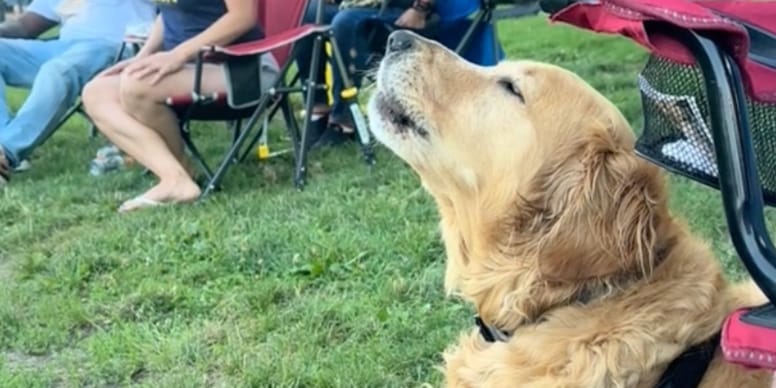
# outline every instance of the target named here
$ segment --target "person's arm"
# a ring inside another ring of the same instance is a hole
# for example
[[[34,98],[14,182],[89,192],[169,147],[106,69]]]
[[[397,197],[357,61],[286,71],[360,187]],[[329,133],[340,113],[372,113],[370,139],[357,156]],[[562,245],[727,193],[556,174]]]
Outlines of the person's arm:
[[[258,1],[248,0],[225,0],[227,12],[208,28],[199,34],[182,43],[171,52],[180,58],[188,60],[194,58],[201,48],[208,46],[214,46],[225,45],[230,43],[251,29],[256,26],[257,5]]]
[[[160,14],[155,19],[148,36],[142,47],[139,51],[136,56],[139,57],[144,57],[154,53],[158,51],[162,48],[163,38],[163,24],[162,19]]]
[[[16,38],[29,39],[36,38],[59,23],[48,19],[34,12],[26,11],[17,18],[7,20],[0,24],[0,38]]]

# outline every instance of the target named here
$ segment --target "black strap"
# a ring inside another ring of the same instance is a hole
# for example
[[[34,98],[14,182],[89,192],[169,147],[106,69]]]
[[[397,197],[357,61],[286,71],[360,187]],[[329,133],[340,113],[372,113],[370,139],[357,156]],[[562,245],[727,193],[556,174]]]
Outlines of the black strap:
[[[697,387],[703,378],[711,362],[720,343],[720,333],[718,333],[706,341],[692,347],[673,360],[661,377],[656,387],[659,388],[688,388]]]
[[[478,326],[480,334],[486,342],[492,343],[498,341],[505,342],[509,339],[510,335],[509,333],[499,330],[488,325],[478,316],[475,316],[475,324]]]
[[[709,339],[688,349],[671,362],[657,384],[655,388],[690,388],[697,387],[703,378],[711,362],[720,343],[720,332]],[[504,342],[509,339],[510,334],[492,327],[485,323],[479,316],[475,316],[475,324],[478,326],[480,334],[485,341],[491,343],[498,341]]]

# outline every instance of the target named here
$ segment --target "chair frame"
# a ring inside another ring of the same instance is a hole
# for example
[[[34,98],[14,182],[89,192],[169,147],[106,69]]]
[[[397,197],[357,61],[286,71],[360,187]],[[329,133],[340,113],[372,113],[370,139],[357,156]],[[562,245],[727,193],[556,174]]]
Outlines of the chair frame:
[[[675,38],[691,52],[701,70],[709,106],[709,118],[719,175],[718,182],[710,184],[720,190],[726,220],[733,245],[741,261],[754,281],[766,296],[770,303],[747,312],[741,318],[757,325],[776,328],[776,249],[766,226],[764,214],[766,204],[759,178],[746,101],[746,94],[740,69],[731,56],[710,39],[696,33],[665,22],[652,22],[645,25],[647,29]],[[580,0],[541,0],[541,9],[552,14]],[[681,175],[682,171],[670,170]],[[652,159],[646,158],[652,162],[661,165]]]
[[[513,6],[508,9],[498,9],[498,0],[480,0],[480,8],[475,14],[471,25],[467,30],[455,50],[456,53],[462,53],[469,47],[474,32],[482,25],[491,25],[497,38],[498,34],[497,26],[495,22],[499,20],[535,15],[540,11],[539,1],[522,2],[518,1],[512,1]],[[498,43],[500,39],[493,39],[494,46],[492,51],[496,56],[499,51]],[[498,58],[494,58],[494,63],[498,62]]]
[[[319,2],[316,12],[316,24],[301,26],[304,30],[302,37],[289,37],[292,41],[268,45],[263,39],[238,45],[223,47],[211,46],[200,49],[195,64],[194,87],[192,93],[193,100],[180,120],[180,131],[186,147],[195,158],[206,175],[207,180],[200,198],[204,198],[218,188],[230,165],[246,158],[267,128],[262,127],[255,135],[246,149],[242,150],[253,129],[258,123],[271,118],[280,110],[283,114],[293,145],[295,164],[293,181],[298,190],[303,189],[306,184],[307,162],[309,142],[307,138],[311,122],[311,115],[306,114],[301,129],[295,119],[287,97],[293,93],[300,93],[305,96],[304,100],[305,112],[311,112],[314,104],[314,90],[326,90],[328,85],[316,83],[324,44],[330,42],[336,71],[340,71],[343,81],[342,99],[348,104],[356,128],[365,162],[370,166],[375,165],[375,158],[371,136],[367,128],[365,119],[358,105],[358,92],[347,72],[330,26],[323,24],[323,2]],[[233,140],[227,154],[214,171],[210,168],[199,150],[191,138],[190,122],[200,120],[190,118],[195,111],[212,102],[214,98],[201,94],[202,69],[205,63],[215,60],[222,61],[226,58],[254,55],[261,55],[290,44],[292,53],[294,43],[300,39],[314,39],[311,66],[308,78],[303,79],[301,74],[297,73],[288,84],[284,78],[295,61],[291,57],[285,62],[279,72],[280,76],[274,85],[261,95],[259,102],[251,107],[252,112],[242,125],[243,118],[233,123]]]
[[[458,54],[462,54],[471,45],[473,36],[477,29],[484,25],[491,25],[496,37],[498,36],[496,21],[507,19],[515,19],[538,14],[541,9],[538,0],[525,1],[517,0],[513,0],[508,3],[514,4],[507,8],[498,8],[499,0],[479,0],[480,4],[478,10],[473,13],[472,22],[453,51]],[[382,15],[389,6],[391,0],[382,0],[382,4],[377,16]],[[500,50],[498,37],[493,41],[492,53],[497,56]],[[368,39],[372,43],[375,35],[373,30]],[[492,63],[497,63],[500,58],[493,58]],[[370,43],[370,47],[375,45]]]
[[[709,111],[711,128],[719,172],[719,187],[731,239],[742,262],[754,281],[766,295],[772,304],[776,304],[776,250],[770,237],[764,218],[765,203],[761,185],[759,180],[746,103],[746,95],[740,70],[735,61],[712,41],[693,32],[668,24],[658,23],[654,27],[677,38],[693,53],[702,71],[710,107]],[[776,322],[776,310],[759,310],[760,314],[768,315],[770,322]]]

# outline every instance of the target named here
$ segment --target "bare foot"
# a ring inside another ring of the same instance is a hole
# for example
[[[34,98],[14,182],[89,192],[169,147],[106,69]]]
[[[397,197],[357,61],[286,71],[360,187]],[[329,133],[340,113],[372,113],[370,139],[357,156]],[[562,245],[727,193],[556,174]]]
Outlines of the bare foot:
[[[162,180],[158,184],[139,196],[124,202],[119,208],[119,212],[124,213],[150,207],[156,207],[161,205],[189,203],[194,201],[199,197],[201,190],[197,184],[188,176],[183,175],[175,179]]]

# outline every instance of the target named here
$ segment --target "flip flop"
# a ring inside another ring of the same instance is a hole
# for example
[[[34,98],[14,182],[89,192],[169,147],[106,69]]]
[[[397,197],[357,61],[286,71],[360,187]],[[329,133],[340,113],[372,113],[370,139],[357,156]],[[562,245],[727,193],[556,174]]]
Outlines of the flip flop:
[[[163,206],[171,204],[168,202],[160,202],[146,197],[142,195],[136,197],[126,201],[118,208],[118,213],[127,213],[132,211],[139,210],[145,208],[150,208]]]

